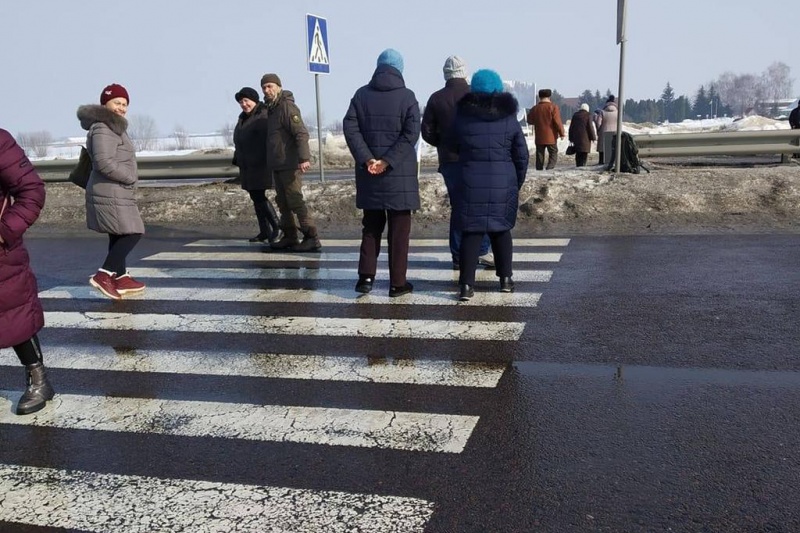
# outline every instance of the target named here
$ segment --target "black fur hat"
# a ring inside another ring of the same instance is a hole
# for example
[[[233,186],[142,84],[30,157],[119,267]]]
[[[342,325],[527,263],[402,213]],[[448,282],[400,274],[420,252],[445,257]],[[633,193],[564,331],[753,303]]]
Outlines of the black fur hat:
[[[242,98],[247,98],[256,103],[260,102],[259,101],[259,96],[258,92],[254,89],[250,87],[244,87],[235,94],[235,101],[240,102]]]

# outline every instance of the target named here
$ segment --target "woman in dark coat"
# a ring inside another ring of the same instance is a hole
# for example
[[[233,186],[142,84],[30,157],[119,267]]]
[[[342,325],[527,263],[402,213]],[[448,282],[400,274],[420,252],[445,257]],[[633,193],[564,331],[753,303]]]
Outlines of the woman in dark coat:
[[[233,134],[233,138],[235,150],[233,164],[239,167],[241,187],[248,192],[253,203],[259,227],[259,234],[248,241],[252,242],[274,242],[279,233],[279,221],[274,207],[266,196],[266,190],[272,188],[272,174],[267,168],[267,120],[268,110],[259,100],[259,95],[254,88],[244,87],[234,95],[242,110]]]
[[[78,108],[77,115],[82,127],[87,130],[87,149],[92,161],[92,170],[85,192],[87,226],[90,230],[108,234],[109,242],[107,255],[101,267],[90,279],[90,284],[111,299],[119,300],[124,294],[140,292],[145,289],[145,285],[131,277],[126,268],[126,259],[144,233],[144,225],[137,206],[135,193],[138,182],[138,173],[134,146],[127,132],[128,121],[124,118],[128,111],[129,97],[127,90],[119,84],[110,84],[101,91],[100,105],[85,105]]]
[[[27,386],[15,409],[18,415],[33,413],[43,408],[54,395],[43,365],[42,354],[37,334],[44,324],[43,310],[39,300],[37,283],[29,264],[29,256],[23,244],[22,236],[38,217],[45,201],[45,186],[23,151],[7,131],[0,129],[0,348],[12,347],[25,368]]]
[[[491,241],[501,292],[513,292],[512,267],[513,242],[510,230],[515,226],[518,208],[519,191],[525,181],[529,156],[527,145],[517,117],[518,103],[512,94],[503,91],[502,79],[493,70],[478,70],[471,79],[471,91],[459,101],[454,125],[456,147],[459,154],[460,174],[457,179],[453,209],[454,225],[463,232],[460,254],[460,301],[469,301],[474,294],[475,275],[482,237],[487,233]]]
[[[595,127],[590,114],[588,104],[583,103],[578,111],[573,115],[571,120],[568,134],[569,140],[575,147],[575,158],[577,167],[581,167],[586,165],[588,159],[588,155],[591,150],[591,143],[596,140]]]
[[[382,233],[388,219],[388,251],[390,278],[390,298],[412,293],[413,287],[406,279],[411,221],[411,211],[420,208],[417,155],[415,146],[420,136],[420,110],[414,93],[406,88],[402,75],[403,57],[394,49],[387,49],[378,56],[377,66],[369,83],[356,91],[343,121],[345,139],[355,162],[357,207],[364,210],[362,238],[358,271],[359,277],[355,290],[362,293],[371,292],[375,277]]]

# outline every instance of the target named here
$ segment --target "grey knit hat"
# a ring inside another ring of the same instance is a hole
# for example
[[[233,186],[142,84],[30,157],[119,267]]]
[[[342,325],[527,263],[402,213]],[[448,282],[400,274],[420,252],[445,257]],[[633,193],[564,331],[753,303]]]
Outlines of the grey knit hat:
[[[448,57],[445,62],[443,68],[444,79],[447,80],[454,78],[467,78],[467,66],[463,59],[456,55]]]

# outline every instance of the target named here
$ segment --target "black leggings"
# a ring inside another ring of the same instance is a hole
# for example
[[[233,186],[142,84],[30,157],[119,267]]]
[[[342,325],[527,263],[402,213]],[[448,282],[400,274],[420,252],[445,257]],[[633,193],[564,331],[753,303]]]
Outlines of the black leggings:
[[[37,335],[34,335],[31,339],[20,344],[13,346],[13,349],[17,355],[20,361],[24,365],[31,365],[42,361],[40,344]]]
[[[249,190],[247,191],[251,199],[254,204],[266,201],[267,200],[266,195],[266,189],[259,189],[257,190]]]
[[[109,241],[108,254],[102,266],[104,270],[115,273],[118,277],[126,274],[126,258],[139,241],[142,235],[138,234],[117,235],[109,234]]]

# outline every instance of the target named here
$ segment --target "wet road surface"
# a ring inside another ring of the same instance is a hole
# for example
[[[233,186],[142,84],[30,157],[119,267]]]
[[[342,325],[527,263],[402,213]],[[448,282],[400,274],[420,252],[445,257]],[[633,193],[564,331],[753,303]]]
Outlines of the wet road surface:
[[[373,294],[360,298],[354,291],[358,249],[350,234],[325,240],[322,254],[270,254],[227,235],[161,230],[146,237],[130,258],[131,273],[149,284],[146,293],[114,303],[88,288],[86,281],[104,254],[104,238],[83,233],[55,238],[36,233],[28,239],[48,322],[40,337],[58,396],[36,416],[16,417],[11,410],[22,389],[22,372],[11,350],[0,350],[0,511],[0,531],[423,531],[427,532],[702,531],[800,531],[799,371],[797,327],[800,238],[792,235],[526,238],[516,235],[515,294],[502,298],[491,270],[480,274],[475,300],[466,305],[454,301],[456,287],[445,242],[418,238],[412,244],[409,277],[416,287],[413,296],[389,300],[387,276],[381,269]]]

